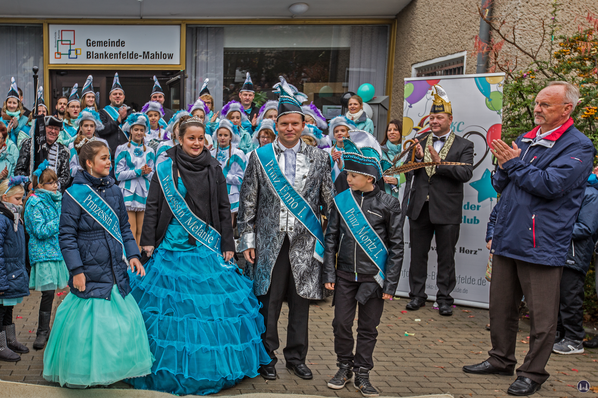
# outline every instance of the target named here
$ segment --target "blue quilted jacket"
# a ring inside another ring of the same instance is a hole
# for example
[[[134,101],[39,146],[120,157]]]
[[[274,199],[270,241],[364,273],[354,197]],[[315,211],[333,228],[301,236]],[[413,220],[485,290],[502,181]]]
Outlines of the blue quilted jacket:
[[[14,299],[24,297],[29,295],[29,279],[25,265],[25,253],[26,247],[24,229],[20,221],[16,232],[14,229],[14,217],[7,208],[0,202],[0,298],[5,299]]]
[[[50,192],[43,190],[37,190],[28,200],[25,209],[25,227],[30,237],[29,244],[29,252],[30,262],[33,264],[46,261],[57,261],[62,260],[62,256],[58,240],[62,197],[59,193],[54,200]]]

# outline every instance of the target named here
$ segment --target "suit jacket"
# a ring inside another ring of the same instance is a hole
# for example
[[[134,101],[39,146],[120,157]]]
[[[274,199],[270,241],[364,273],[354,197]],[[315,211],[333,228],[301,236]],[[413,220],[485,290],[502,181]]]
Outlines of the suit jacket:
[[[112,160],[114,164],[116,150],[119,146],[129,141],[126,134],[122,131],[119,125],[118,121],[114,120],[104,109],[99,110],[100,119],[104,125],[104,129],[96,132],[97,135],[107,141],[110,150],[112,155]],[[129,109],[127,116],[132,112]]]
[[[254,151],[249,160],[240,194],[240,204],[237,221],[240,238],[238,248],[240,252],[250,248],[256,248],[256,263],[252,265],[248,263],[246,269],[248,276],[254,280],[254,290],[257,297],[267,294],[271,281],[271,273],[287,234],[290,241],[289,256],[297,292],[302,298],[318,300],[324,297],[321,269],[323,265],[313,257],[316,240],[302,223],[298,222],[292,214],[281,203]],[[296,173],[294,188],[309,204],[316,215],[328,215],[335,193],[331,177],[330,159],[327,153],[317,148],[309,146],[302,142],[297,156]],[[276,141],[273,145],[279,165],[284,158]]]
[[[473,172],[474,147],[472,142],[455,134],[453,143],[444,161],[451,162],[460,162],[470,164],[470,166],[437,166],[435,174],[429,178],[425,168],[418,169],[412,172],[414,181],[411,190],[407,214],[410,219],[415,220],[419,217],[422,208],[426,201],[429,200],[429,216],[432,224],[460,224],[462,220],[463,184],[471,179]],[[423,146],[430,133],[417,138]]]

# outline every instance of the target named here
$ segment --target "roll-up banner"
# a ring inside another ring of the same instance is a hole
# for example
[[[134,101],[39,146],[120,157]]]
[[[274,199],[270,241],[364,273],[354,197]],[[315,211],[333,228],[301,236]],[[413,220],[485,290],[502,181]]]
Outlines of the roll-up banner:
[[[474,166],[473,177],[464,186],[463,214],[455,258],[456,270],[456,286],[452,294],[456,304],[487,308],[489,303],[489,283],[485,278],[489,254],[485,241],[486,227],[491,211],[497,200],[497,194],[491,184],[491,174],[494,169],[489,144],[494,139],[501,138],[501,132],[504,73],[451,76],[439,76],[405,79],[403,123],[403,140],[412,139],[429,131],[428,118],[433,99],[431,88],[434,84],[439,84],[446,92],[452,104],[453,118],[452,129],[456,134],[474,142]],[[397,296],[408,297],[409,292],[410,242],[408,218],[404,225],[405,253],[402,273],[397,290]],[[426,292],[430,299],[435,299],[437,275],[437,260],[435,240],[433,238],[428,260],[428,273]],[[404,193],[404,184],[401,189],[401,199]]]

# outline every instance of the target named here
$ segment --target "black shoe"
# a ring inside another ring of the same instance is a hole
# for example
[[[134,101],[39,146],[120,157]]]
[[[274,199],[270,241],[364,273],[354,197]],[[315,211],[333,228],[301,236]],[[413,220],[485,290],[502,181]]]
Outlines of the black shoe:
[[[349,362],[340,362],[336,364],[339,368],[339,369],[334,377],[328,382],[327,386],[332,389],[338,390],[344,388],[347,382],[352,379],[353,375],[352,368],[353,364]]]
[[[440,304],[439,307],[439,314],[442,316],[452,316],[453,312],[450,304]]]
[[[15,352],[20,354],[29,353],[30,350],[23,344],[18,341],[16,335],[15,325],[14,323],[10,325],[4,326],[4,330],[6,334],[6,339],[8,348]]]
[[[360,368],[355,372],[354,383],[354,387],[365,397],[378,397],[379,393],[377,389],[370,383],[369,376],[369,370],[364,368]]]
[[[478,364],[463,366],[463,371],[467,373],[478,374],[491,374],[506,375],[510,376],[514,374],[514,368],[508,369],[500,369],[493,366],[487,361]]]
[[[415,311],[419,309],[420,308],[425,306],[425,300],[420,298],[414,298],[406,305],[406,309],[411,311]]]
[[[277,373],[274,365],[261,365],[259,369],[259,374],[266,380],[276,380],[277,378]]]
[[[40,310],[39,314],[37,335],[32,347],[36,350],[40,350],[44,348],[46,344],[49,337],[50,329],[51,312],[41,312]]]
[[[293,370],[294,374],[299,377],[305,380],[310,380],[314,377],[311,371],[306,365],[302,363],[295,365],[287,363],[286,366],[288,369]]]
[[[586,341],[583,342],[583,346],[587,348],[597,348],[598,346],[598,336],[596,336],[590,340]]]
[[[540,389],[541,386],[542,385],[526,377],[520,376],[511,384],[507,391],[508,395],[521,396],[525,396],[532,395]]]
[[[0,331],[0,361],[11,362],[17,362],[21,360],[21,356],[10,349],[7,344],[6,335],[5,331]]]

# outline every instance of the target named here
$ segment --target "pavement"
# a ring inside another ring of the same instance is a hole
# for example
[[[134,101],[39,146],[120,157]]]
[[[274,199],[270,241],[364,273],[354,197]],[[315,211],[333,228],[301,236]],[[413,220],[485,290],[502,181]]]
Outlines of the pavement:
[[[455,397],[507,397],[506,390],[516,376],[482,376],[463,373],[461,369],[463,365],[477,363],[486,359],[490,343],[489,332],[483,328],[488,322],[488,310],[456,306],[452,317],[441,317],[429,301],[424,308],[414,312],[405,311],[406,299],[394,299],[386,304],[379,330],[380,334],[374,356],[375,367],[371,373],[371,381],[381,391],[381,396],[406,397],[435,394],[450,394]],[[286,370],[281,351],[277,367],[279,380],[267,382],[260,377],[246,379],[236,386],[216,395],[222,397],[243,394],[258,394],[253,397],[292,395],[324,397],[362,397],[351,385],[336,391],[327,388],[326,383],[336,372],[336,360],[333,348],[332,318],[331,299],[310,306],[310,347],[307,358],[307,364],[315,374],[313,380],[301,380]],[[534,397],[561,397],[596,396],[598,388],[587,393],[578,392],[577,383],[585,379],[592,386],[598,387],[598,349],[587,349],[582,355],[552,355],[547,367],[551,376]],[[16,363],[0,363],[0,379],[5,381],[55,386],[42,378],[43,351],[32,351]],[[31,291],[31,295],[15,308],[14,314],[20,341],[31,348],[35,337],[38,309],[41,293]],[[27,390],[35,386],[14,386],[9,391],[22,391],[15,396],[39,397],[70,396],[66,389]],[[520,324],[516,353],[520,364],[528,349],[529,321],[524,318]],[[280,322],[281,347],[284,347],[286,329],[287,309],[285,304]],[[135,391],[112,390],[111,396],[138,397]],[[65,298],[67,290],[57,292],[55,307]],[[1,397],[7,397],[8,383],[0,383]],[[110,386],[116,389],[127,389],[128,385],[121,382]],[[77,396],[93,396],[85,394],[95,390],[80,391]],[[39,391],[58,391],[57,395]]]

